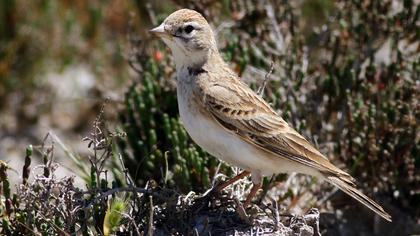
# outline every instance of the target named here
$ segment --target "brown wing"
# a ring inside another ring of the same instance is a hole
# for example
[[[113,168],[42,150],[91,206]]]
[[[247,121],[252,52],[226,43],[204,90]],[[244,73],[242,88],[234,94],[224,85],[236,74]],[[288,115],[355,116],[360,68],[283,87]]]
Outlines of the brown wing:
[[[210,86],[201,86],[199,97],[201,97],[208,110],[221,125],[243,138],[252,143],[283,158],[286,158],[317,169],[328,176],[338,176],[342,178],[350,184],[353,184],[353,178],[349,175],[335,166],[331,163],[301,135],[287,124],[266,102],[245,84],[238,80],[234,79],[227,82],[219,81],[211,83]]]

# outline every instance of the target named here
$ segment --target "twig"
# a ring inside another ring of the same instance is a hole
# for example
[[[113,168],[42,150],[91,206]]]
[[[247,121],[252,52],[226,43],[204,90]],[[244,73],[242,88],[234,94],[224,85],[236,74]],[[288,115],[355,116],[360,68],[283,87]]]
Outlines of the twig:
[[[25,228],[29,231],[34,235],[41,235],[41,233],[38,233],[33,230],[25,224],[19,221],[16,221],[16,222]]]
[[[272,201],[274,206],[275,206],[274,210],[275,222],[275,230],[278,230],[280,225],[280,218],[278,205],[277,201],[274,200]]]
[[[222,22],[217,28],[216,27],[215,34],[218,36],[222,30],[223,31],[224,29],[228,29],[233,27],[234,25],[235,27],[235,22],[233,21],[226,21]]]
[[[140,233],[140,229],[139,229],[135,220],[130,214],[124,213],[123,212],[123,216],[127,218],[130,221],[134,228],[136,233],[135,235],[141,235]]]
[[[240,201],[236,196],[233,196],[234,201],[236,205],[236,211],[241,219],[245,222],[249,224],[251,223],[250,220],[247,215],[242,203]]]
[[[149,219],[148,230],[148,234],[149,236],[153,236],[154,231],[153,228],[153,216],[154,212],[153,207],[153,197],[151,196],[149,196],[150,204],[150,212]]]
[[[212,181],[212,186],[215,186],[217,179],[217,178],[219,174],[220,169],[222,164],[222,162],[219,162],[218,166],[217,167],[214,175]]]
[[[169,169],[168,154],[170,152],[166,151],[164,154],[165,163],[165,167],[164,182],[164,183],[166,187],[169,177],[168,178],[169,173]]]
[[[276,14],[275,14],[273,6],[270,3],[270,1],[267,1],[267,3],[265,6],[268,18],[273,28],[274,34],[276,38],[274,41],[277,49],[278,50],[281,52],[284,52],[285,48],[285,43],[284,38],[279,27],[280,24],[277,21],[275,17]]]
[[[274,61],[271,61],[270,68],[269,72],[266,74],[264,79],[263,83],[257,91],[257,94],[262,97],[263,97],[265,88],[270,77],[270,76],[272,73],[274,69]]]
[[[297,216],[295,214],[285,213],[281,213],[283,214],[279,214],[278,213],[279,217],[281,216],[282,217],[287,217],[291,218]]]
[[[267,194],[271,184],[274,180],[276,176],[276,175],[273,174],[270,179],[268,184],[267,184],[263,187],[262,192],[260,195],[260,196],[257,202],[257,205],[261,205],[262,202],[264,198]]]
[[[339,192],[339,189],[335,187],[334,189],[326,194],[325,193],[322,199],[321,197],[321,199],[317,201],[317,205],[321,205],[331,198],[338,190]]]
[[[149,13],[149,17],[151,21],[151,22],[153,25],[157,25],[158,23],[156,19],[156,15],[153,9],[151,4],[149,3],[146,4],[147,12]]]
[[[134,185],[134,181],[132,179],[130,173],[129,175],[129,171],[128,168],[126,168],[121,154],[118,154],[118,156],[121,166],[122,170],[124,174],[125,178],[126,181],[129,186],[133,186]]]
[[[142,45],[142,41],[137,35],[135,32],[134,22],[134,18],[135,14],[133,13],[131,14],[130,15],[130,19],[128,25],[128,29],[127,36],[129,43],[130,47],[130,51],[128,54],[127,62],[128,60],[129,65],[137,74],[141,74],[143,72],[143,68],[141,64],[142,63],[139,63],[140,56],[144,55],[144,45]]]
[[[51,225],[56,229],[59,231],[60,231],[61,234],[66,236],[70,236],[71,235],[62,229],[47,217],[45,216],[41,213],[38,214],[44,219],[46,223]]]
[[[257,57],[263,61],[267,64],[269,64],[270,60],[267,58],[266,54],[262,52],[260,48],[253,42],[251,41],[249,45],[252,50],[252,51],[256,57]]]
[[[55,140],[58,145],[68,157],[70,157],[72,160],[83,173],[86,176],[90,176],[90,174],[85,165],[81,162],[79,157],[77,155],[70,151],[70,149],[63,143],[61,139],[60,139],[51,131],[49,131],[49,135]]]
[[[304,218],[306,222],[308,225],[313,227],[314,232],[314,236],[321,236],[320,232],[319,231],[319,219],[320,213],[318,209],[314,208],[311,208],[304,216]]]
[[[130,186],[128,187],[115,188],[102,193],[97,197],[92,200],[85,208],[89,208],[89,207],[93,206],[94,203],[99,201],[105,198],[110,195],[121,192],[129,192],[146,194],[151,195],[160,199],[165,200],[167,200],[165,198],[155,192],[152,191],[148,189],[138,187]],[[89,194],[91,192],[85,192],[85,194]]]

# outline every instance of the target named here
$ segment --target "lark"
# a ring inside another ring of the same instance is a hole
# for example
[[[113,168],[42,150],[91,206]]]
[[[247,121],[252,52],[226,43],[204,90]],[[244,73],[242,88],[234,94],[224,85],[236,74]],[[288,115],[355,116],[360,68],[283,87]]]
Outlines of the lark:
[[[355,181],[351,176],[334,165],[283,119],[276,112],[271,106],[245,84],[240,79],[223,60],[218,50],[214,33],[205,18],[199,13],[193,10],[183,9],[174,12],[166,18],[162,24],[150,31],[161,38],[166,45],[171,49],[176,67],[178,108],[183,125],[193,140],[206,151],[219,159],[245,170],[217,188],[221,189],[250,174],[252,178],[253,186],[243,206],[248,206],[261,186],[262,178],[274,174],[295,172],[313,176],[326,181],[334,185],[385,219],[391,222],[391,216],[379,205],[356,188]]]

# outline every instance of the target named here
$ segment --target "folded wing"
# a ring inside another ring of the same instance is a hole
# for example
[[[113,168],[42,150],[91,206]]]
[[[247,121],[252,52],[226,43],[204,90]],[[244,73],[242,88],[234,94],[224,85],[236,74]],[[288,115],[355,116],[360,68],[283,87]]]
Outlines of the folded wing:
[[[387,220],[391,222],[391,216],[383,210],[383,208],[361,192],[355,188],[354,179],[348,174],[336,167],[331,163],[302,136],[292,128],[260,97],[247,86],[240,81],[234,79],[227,83],[222,81],[212,83],[211,86],[204,86],[200,87],[198,96],[202,99],[205,106],[217,121],[223,126],[243,139],[277,156],[315,168],[322,173],[326,180],[339,188]]]
[[[211,86],[202,86],[198,95],[202,99],[205,106],[208,110],[220,124],[230,131],[263,149],[272,153],[280,158],[285,158],[317,169],[327,176],[336,176],[342,179],[349,184],[353,185],[353,178],[349,175],[332,164],[302,136],[292,128],[259,96],[246,85],[238,80],[233,80],[228,83],[221,81],[212,83]]]

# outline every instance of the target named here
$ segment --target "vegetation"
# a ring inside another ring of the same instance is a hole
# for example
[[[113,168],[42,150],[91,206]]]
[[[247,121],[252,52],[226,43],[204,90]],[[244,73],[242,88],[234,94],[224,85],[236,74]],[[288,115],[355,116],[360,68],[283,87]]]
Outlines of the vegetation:
[[[90,155],[72,153],[56,135],[48,135],[40,146],[28,146],[19,184],[9,179],[11,168],[6,162],[0,162],[1,201],[0,206],[0,232],[7,235],[20,234],[123,234],[129,232],[140,234],[249,234],[253,232],[273,232],[283,235],[302,232],[336,234],[418,234],[417,220],[420,213],[420,138],[419,134],[420,108],[419,5],[412,1],[303,1],[299,3],[283,1],[173,1],[174,5],[199,10],[214,25],[220,49],[231,66],[256,91],[263,87],[262,96],[273,105],[282,116],[310,140],[335,163],[346,169],[356,178],[362,190],[389,209],[394,221],[392,230],[383,222],[372,223],[373,214],[366,214],[362,219],[354,213],[361,209],[327,185],[320,185],[313,178],[301,176],[291,178],[281,175],[266,179],[264,189],[254,207],[245,214],[238,203],[248,189],[247,179],[232,187],[235,194],[227,192],[202,194],[224,175],[230,176],[237,170],[219,162],[193,143],[183,128],[178,116],[173,69],[170,53],[162,43],[137,30],[145,28],[143,21],[155,26],[176,7],[160,7],[156,4],[126,3],[116,6],[108,1],[96,4],[69,6],[63,2],[45,1],[27,5],[37,10],[33,17],[21,15],[22,3],[13,0],[0,3],[0,33],[0,79],[0,95],[0,99],[9,101],[18,94],[25,95],[18,112],[28,122],[36,123],[39,117],[30,120],[24,105],[46,88],[34,74],[48,58],[60,58],[58,65],[65,67],[87,56],[97,64],[91,66],[98,76],[107,73],[94,68],[108,67],[115,79],[113,86],[120,86],[129,76],[130,69],[135,75],[115,109],[116,99],[106,102],[107,108],[119,110],[117,119],[108,118],[106,109],[101,109],[90,134],[85,139],[90,149]],[[57,51],[37,35],[55,31],[41,26],[48,20],[57,20],[58,28],[73,33],[80,27],[83,33],[78,39],[90,46],[76,49],[67,34],[58,34],[66,46]],[[54,151],[57,145],[76,162],[87,187],[74,186],[74,177],[58,178],[55,173],[57,166]],[[304,212],[315,206],[321,209],[319,230],[317,210],[312,209],[303,217],[288,214],[291,208],[299,208]],[[30,161],[35,158],[42,160],[42,165],[34,167]],[[124,61],[122,45],[129,48],[130,53]],[[135,9],[138,17],[129,18],[128,9]],[[54,9],[65,12],[63,20],[54,13]],[[3,113],[12,106],[6,102],[1,108]],[[337,208],[345,212],[342,216],[322,212],[337,213]],[[117,31],[122,39],[108,36]],[[105,46],[107,41],[115,45],[110,49]],[[129,28],[128,32],[118,31],[119,27]],[[113,8],[123,16],[108,11]],[[24,27],[33,29],[25,35]],[[37,45],[33,40],[39,40],[42,46]],[[39,47],[49,50],[34,50]]]

